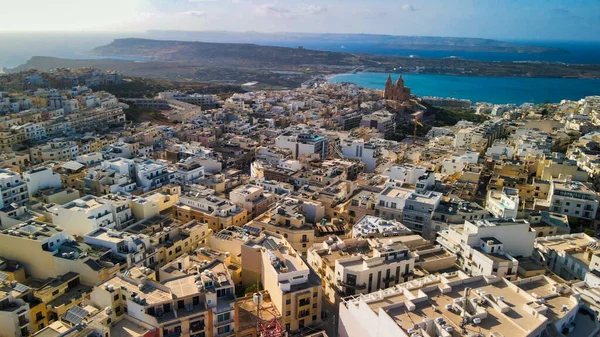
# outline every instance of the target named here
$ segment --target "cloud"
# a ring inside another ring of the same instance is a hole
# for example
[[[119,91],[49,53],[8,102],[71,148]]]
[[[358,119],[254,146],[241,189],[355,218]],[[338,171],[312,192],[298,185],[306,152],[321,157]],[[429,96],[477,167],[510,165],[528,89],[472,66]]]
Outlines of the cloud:
[[[280,18],[287,18],[295,16],[291,11],[283,7],[275,5],[269,4],[264,4],[255,8],[255,13],[261,16]]]
[[[191,11],[180,12],[177,14],[182,15],[197,17],[202,17],[206,16],[207,13],[205,11],[189,10]]]
[[[402,7],[403,10],[410,11],[416,11],[416,8],[410,4],[404,4]]]
[[[308,14],[317,15],[317,14],[321,14],[327,11],[327,9],[328,8],[317,5],[311,5],[307,7],[303,10]]]

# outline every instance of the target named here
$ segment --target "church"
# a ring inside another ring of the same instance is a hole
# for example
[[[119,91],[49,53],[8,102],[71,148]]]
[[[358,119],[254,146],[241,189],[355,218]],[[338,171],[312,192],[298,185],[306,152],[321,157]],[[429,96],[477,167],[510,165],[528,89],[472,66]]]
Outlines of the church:
[[[401,74],[394,85],[392,81],[391,75],[388,75],[388,78],[386,82],[384,94],[384,99],[391,100],[402,101],[406,101],[410,100],[411,93],[410,88],[404,86],[404,83]]]

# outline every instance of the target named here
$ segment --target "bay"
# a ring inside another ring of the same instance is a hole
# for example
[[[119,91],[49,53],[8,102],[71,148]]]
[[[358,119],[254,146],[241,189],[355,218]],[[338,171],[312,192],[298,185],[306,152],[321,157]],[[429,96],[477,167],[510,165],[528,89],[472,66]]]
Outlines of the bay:
[[[451,97],[461,99],[468,99],[474,102],[487,102],[497,104],[505,104],[542,103],[546,102],[557,103],[564,99],[573,100],[578,100],[587,96],[600,95],[600,79],[541,78],[505,77],[484,77],[422,74],[402,74],[406,86],[411,88],[412,93],[421,96]],[[388,73],[372,73],[344,74],[331,77],[329,82],[350,82],[366,88],[375,89],[384,89]],[[396,80],[399,74],[392,74],[392,79]]]

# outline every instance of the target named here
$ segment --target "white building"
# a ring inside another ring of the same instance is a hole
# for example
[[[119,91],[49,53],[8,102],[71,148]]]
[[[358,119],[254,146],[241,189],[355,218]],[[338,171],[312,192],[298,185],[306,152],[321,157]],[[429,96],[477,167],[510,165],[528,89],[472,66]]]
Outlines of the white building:
[[[464,169],[467,164],[477,164],[479,157],[479,153],[470,151],[467,151],[463,154],[454,154],[449,158],[444,159],[441,164],[441,173],[445,175],[451,175],[455,173],[460,172]]]
[[[9,170],[0,169],[0,190],[1,194],[0,199],[0,208],[4,208],[6,206],[10,204],[15,203],[19,205],[23,205],[29,198],[27,187],[26,183],[21,180],[20,175],[16,173]]]
[[[437,241],[447,250],[460,256],[458,262],[465,271],[473,275],[493,275],[511,278],[516,277],[518,266],[517,257],[527,257],[532,255],[536,233],[525,220],[503,219],[487,219],[474,222],[465,221],[464,225],[452,225],[440,232]]]
[[[516,189],[504,187],[502,192],[492,190],[488,191],[486,202],[486,208],[495,218],[516,219],[518,211],[519,205],[519,191]]]
[[[113,228],[115,225],[114,217],[112,211],[112,205],[94,196],[88,195],[63,205],[56,207],[52,218],[52,222],[64,229],[71,235],[83,237],[86,234],[99,228]]]
[[[552,180],[548,196],[549,206],[551,211],[578,218],[585,219],[595,219],[598,207],[598,203],[595,192],[580,182],[574,181],[566,181]]]
[[[381,151],[379,144],[372,142],[366,142],[361,139],[351,139],[349,140],[343,140],[341,144],[341,151],[344,157],[344,158],[357,159],[361,160],[362,162],[366,164],[366,172],[373,172],[377,166],[381,163],[383,157]]]
[[[302,155],[318,154],[322,158],[326,158],[329,154],[329,138],[314,133],[308,129],[293,129],[288,131],[287,131],[275,138],[275,145],[278,147],[288,149],[292,151],[293,158],[295,159]]]
[[[420,177],[428,170],[422,167],[405,164],[396,164],[391,166],[381,173],[381,175],[389,177],[392,180],[406,184],[415,185]]]
[[[32,169],[23,173],[23,178],[27,185],[28,192],[30,197],[36,194],[40,190],[51,188],[58,189],[62,187],[61,178],[60,174],[56,173],[52,169],[45,167],[40,167],[38,168]]]
[[[151,247],[150,238],[143,234],[134,234],[117,231],[104,228],[100,228],[86,234],[83,239],[85,243],[110,249],[113,254],[127,260],[127,266],[130,267],[143,262],[145,258],[146,247]]]
[[[136,181],[139,187],[140,187],[146,191],[156,189],[168,184],[176,182],[176,174],[174,170],[169,169],[167,165],[153,160],[146,160],[142,162],[136,162]]]
[[[374,238],[389,237],[403,235],[408,235],[412,234],[412,231],[401,223],[393,220],[385,220],[375,216],[365,215],[353,226],[352,233],[352,238]]]

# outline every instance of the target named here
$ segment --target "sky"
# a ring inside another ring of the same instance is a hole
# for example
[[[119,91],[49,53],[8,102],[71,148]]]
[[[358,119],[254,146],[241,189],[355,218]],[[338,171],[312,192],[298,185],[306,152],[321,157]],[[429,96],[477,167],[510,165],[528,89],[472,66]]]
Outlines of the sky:
[[[0,0],[4,10],[0,11],[0,31],[89,31],[136,32],[150,30],[212,30],[280,32],[347,33],[361,33],[495,38],[513,40],[581,40],[600,41],[600,0],[367,0],[104,0],[100,1],[62,0]]]

